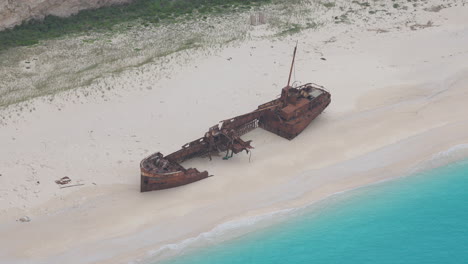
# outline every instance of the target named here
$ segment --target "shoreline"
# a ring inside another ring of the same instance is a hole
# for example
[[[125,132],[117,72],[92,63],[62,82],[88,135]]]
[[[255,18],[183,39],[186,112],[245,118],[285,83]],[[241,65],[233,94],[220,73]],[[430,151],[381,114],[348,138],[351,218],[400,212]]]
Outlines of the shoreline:
[[[261,261],[263,256],[273,260],[283,257],[290,259],[295,259],[308,257],[323,260],[321,251],[328,252],[328,258],[339,262],[346,254],[351,260],[357,252],[362,252],[356,256],[366,261],[370,258],[381,259],[389,251],[394,253],[403,252],[397,257],[393,257],[393,261],[413,257],[420,259],[416,263],[424,262],[428,254],[419,254],[418,245],[424,243],[427,253],[446,247],[444,243],[425,242],[441,235],[437,242],[453,243],[454,237],[466,238],[466,232],[460,235],[459,228],[465,225],[467,216],[464,212],[465,207],[463,202],[466,195],[463,191],[467,183],[465,175],[468,168],[468,158],[451,164],[405,177],[365,186],[332,196],[315,204],[288,213],[287,217],[276,216],[277,219],[268,219],[243,233],[220,242],[212,238],[202,246],[196,245],[194,249],[183,250],[182,253],[166,261],[156,261],[140,262],[145,264],[164,263],[242,263],[238,260],[251,261]],[[370,240],[386,244],[393,241],[393,248],[379,247],[377,256],[373,251],[365,251]],[[460,260],[464,259],[464,247],[455,242],[451,248]],[[400,237],[405,236],[410,240],[414,237],[419,243],[400,244],[400,240],[392,240],[392,236]],[[406,210],[406,214],[397,214],[398,210],[413,206],[412,210]],[[445,226],[450,235],[440,231],[440,227],[435,222]],[[454,256],[438,255],[442,263],[445,256],[449,262]],[[438,199],[424,199],[428,196],[437,196]],[[361,213],[349,213],[355,208]],[[415,254],[405,254],[407,248]],[[362,241],[364,245],[355,244],[354,241]],[[354,246],[356,250],[343,250]],[[444,202],[446,206],[436,206]],[[358,236],[348,236],[349,232]],[[426,222],[429,226],[422,227]],[[280,249],[288,248],[287,252]],[[419,221],[413,221],[415,216]],[[424,233],[434,231],[429,235]],[[401,249],[396,252],[391,249]],[[431,191],[424,191],[426,187]],[[278,249],[271,252],[271,248]],[[436,211],[440,214],[430,213]],[[459,169],[464,168],[464,173]],[[378,202],[380,206],[374,206]]]
[[[468,119],[465,115],[468,79],[468,69],[464,63],[468,58],[466,26],[468,21],[463,15],[468,7],[451,7],[437,13],[423,12],[439,26],[415,30],[398,30],[386,33],[363,31],[356,25],[331,25],[318,30],[305,30],[297,35],[273,42],[262,38],[247,40],[237,45],[221,48],[210,54],[201,50],[170,56],[164,68],[151,63],[100,80],[113,87],[107,94],[98,89],[88,96],[79,97],[75,94],[90,92],[99,87],[99,82],[78,91],[62,92],[52,101],[42,97],[1,110],[0,138],[4,151],[0,152],[0,237],[14,237],[10,241],[0,240],[0,259],[12,263],[132,263],[163,246],[199,236],[205,232],[243,219],[316,202],[334,194],[411,173],[421,162],[452,148],[468,144]],[[248,156],[238,155],[227,162],[215,157],[213,162],[197,158],[182,165],[206,170],[216,176],[185,186],[156,192],[139,193],[138,161],[152,152],[161,151],[166,154],[219,120],[248,110],[278,94],[289,66],[292,44],[295,38],[300,39],[295,75],[302,81],[319,83],[332,92],[332,105],[294,141],[287,141],[258,128],[242,137],[252,140],[255,147],[250,164]],[[74,188],[60,189],[54,181],[64,176],[70,177],[73,183],[85,184]],[[31,222],[21,223],[16,220],[24,216],[31,217]],[[379,27],[393,26],[385,21]],[[468,157],[462,149],[460,157]],[[333,37],[336,41],[323,43]],[[165,76],[154,76],[161,71]],[[338,32],[330,31],[335,26]]]
[[[342,195],[365,188],[372,188],[372,186],[383,184],[404,178],[418,175],[439,168],[468,160],[468,144],[463,143],[454,145],[446,145],[436,152],[430,154],[424,158],[419,158],[414,164],[407,167],[400,168],[398,172],[389,173],[385,176],[380,176],[379,179],[359,179],[365,181],[361,182],[355,181],[350,188],[343,187],[335,192],[321,193],[319,196],[309,193],[304,194],[300,197],[276,204],[269,208],[262,208],[228,220],[224,222],[219,223],[208,230],[202,231],[195,237],[186,237],[177,241],[177,242],[164,245],[158,245],[156,250],[148,250],[146,258],[139,259],[134,263],[156,263],[169,260],[182,254],[186,254],[218,243],[222,243],[229,240],[241,237],[258,228],[267,228],[276,224],[287,222],[289,218],[301,213],[309,209],[336,196]],[[302,173],[305,175],[311,174],[311,171]],[[331,166],[333,168],[342,164],[336,164]],[[366,172],[373,175],[378,173]],[[331,170],[331,168],[325,168],[325,170]],[[395,146],[388,146],[387,148],[391,148]],[[468,124],[464,126],[468,129]]]
[[[299,207],[283,208],[263,214],[253,215],[233,219],[215,226],[211,230],[200,233],[198,236],[186,238],[175,243],[164,245],[155,250],[151,250],[147,253],[147,257],[131,263],[137,263],[148,264],[169,261],[182,255],[190,254],[213,245],[240,238],[248,234],[252,231],[256,231],[260,229],[267,229],[279,224],[283,224],[288,222],[290,218],[294,218],[301,214],[315,212],[322,209],[316,207],[320,207],[321,203],[329,202],[338,196],[343,195],[352,195],[351,193],[362,189],[371,188],[376,185],[384,184],[405,178],[414,176],[447,166],[467,161],[468,155],[468,147],[467,144],[457,145],[445,151],[434,154],[446,154],[453,151],[451,150],[460,146],[465,152],[462,159],[457,158],[450,161],[446,160],[436,166],[431,166],[427,168],[417,165],[411,171],[401,175],[387,178],[330,194],[307,204],[299,205]],[[422,164],[441,161],[442,157],[434,157],[422,162]]]

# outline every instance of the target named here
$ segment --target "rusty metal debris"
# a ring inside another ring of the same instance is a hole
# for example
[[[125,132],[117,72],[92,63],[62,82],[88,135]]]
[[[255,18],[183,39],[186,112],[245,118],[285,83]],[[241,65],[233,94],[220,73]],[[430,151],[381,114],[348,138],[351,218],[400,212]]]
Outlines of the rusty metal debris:
[[[67,184],[71,182],[71,180],[68,176],[64,176],[66,177],[62,177],[61,179],[55,181],[55,183],[59,185],[63,185]]]
[[[31,220],[28,216],[24,216],[18,219],[20,222],[30,222]]]
[[[234,155],[243,151],[247,153],[253,148],[250,141],[244,141],[241,136],[254,129],[259,127],[285,138],[291,140],[304,130],[309,124],[314,119],[331,103],[331,94],[320,86],[310,83],[294,88],[290,86],[290,82],[296,51],[295,47],[287,86],[281,90],[281,97],[258,106],[257,110],[238,116],[224,120],[208,129],[204,136],[186,144],[179,150],[166,156],[159,152],[155,153],[144,159],[140,162],[141,176],[141,192],[171,188],[191,183],[209,177],[208,171],[199,172],[196,168],[186,169],[179,164],[191,158],[207,156],[211,161],[212,155],[222,152],[226,152],[224,159],[228,159]]]

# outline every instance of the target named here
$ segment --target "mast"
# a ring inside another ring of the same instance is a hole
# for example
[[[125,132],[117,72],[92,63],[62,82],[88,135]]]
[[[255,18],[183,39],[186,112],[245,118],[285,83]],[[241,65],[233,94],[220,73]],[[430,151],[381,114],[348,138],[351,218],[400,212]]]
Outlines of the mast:
[[[296,41],[296,45],[294,49],[292,62],[289,75],[288,82],[286,87],[289,88],[290,84],[291,77],[293,68],[294,67],[295,57],[296,54],[298,41]]]

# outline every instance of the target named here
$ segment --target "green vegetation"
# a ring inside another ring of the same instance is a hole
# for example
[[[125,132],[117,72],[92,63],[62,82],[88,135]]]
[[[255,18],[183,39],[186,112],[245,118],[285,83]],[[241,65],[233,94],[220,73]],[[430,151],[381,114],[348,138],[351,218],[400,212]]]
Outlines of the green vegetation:
[[[138,23],[143,26],[147,27],[151,24],[158,24],[164,21],[170,21],[179,17],[190,16],[188,17],[198,16],[202,18],[206,18],[205,14],[214,13],[220,13],[246,9],[259,5],[270,0],[136,0],[130,4],[105,7],[93,10],[84,10],[73,16],[66,18],[62,18],[54,16],[47,16],[44,20],[40,21],[34,20],[26,22],[12,29],[8,29],[0,32],[0,51],[13,47],[22,46],[28,46],[36,44],[43,40],[57,38],[68,34],[93,32],[94,31],[110,31],[115,29],[115,26],[124,23]],[[128,24],[129,29],[132,24]]]
[[[346,13],[342,14],[338,17],[335,17],[335,21],[333,21],[337,24],[342,23],[349,23],[349,20],[347,15],[352,12],[352,10],[348,10]]]
[[[295,34],[300,32],[302,30],[306,29],[317,28],[319,25],[317,23],[313,22],[307,22],[306,25],[302,25],[293,23],[288,25],[287,29],[284,30],[276,34],[276,36],[281,37],[282,37]]]
[[[302,29],[301,25],[297,24],[291,24],[290,27],[278,33],[277,32],[277,36],[285,36],[295,34],[301,31]]]
[[[328,8],[331,8],[335,6],[335,3],[333,2],[322,2],[322,5]]]
[[[352,3],[357,4],[363,7],[370,7],[370,3],[366,2],[361,3],[361,2],[355,0],[353,1],[352,2]]]

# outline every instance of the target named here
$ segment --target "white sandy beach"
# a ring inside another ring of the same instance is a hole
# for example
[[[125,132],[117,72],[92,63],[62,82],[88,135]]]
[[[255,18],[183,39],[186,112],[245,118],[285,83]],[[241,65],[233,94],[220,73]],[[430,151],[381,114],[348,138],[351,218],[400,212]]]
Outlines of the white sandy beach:
[[[411,13],[419,24],[405,24],[406,11],[394,19],[372,20],[372,15],[356,24],[330,23],[316,29],[307,29],[293,35],[275,39],[254,37],[209,53],[199,49],[175,53],[166,60],[164,69],[158,64],[150,63],[102,78],[100,82],[79,89],[92,96],[79,96],[73,92],[61,92],[51,101],[44,97],[0,109],[0,263],[135,263],[168,251],[182,241],[221,230],[220,225],[309,204],[340,192],[408,174],[440,153],[468,143],[468,4],[458,3],[435,12],[417,8]],[[298,39],[298,51],[293,80],[303,83],[312,82],[325,86],[332,94],[332,103],[303,133],[290,142],[260,128],[242,137],[253,140],[254,149],[251,158],[243,153],[227,161],[220,158],[191,160],[182,165],[208,171],[215,176],[183,187],[140,194],[139,161],[156,150],[168,154],[203,134],[208,127],[223,119],[255,109],[258,105],[276,97],[286,83],[293,47]],[[73,183],[83,185],[61,189],[54,181],[65,176],[71,177]],[[104,82],[113,89],[104,95],[92,91]],[[265,26],[252,28],[252,36],[265,34]],[[27,215],[32,221],[24,223],[17,220]],[[459,157],[466,157],[468,153],[460,147]],[[413,25],[426,25],[429,20],[431,27],[419,27]]]

